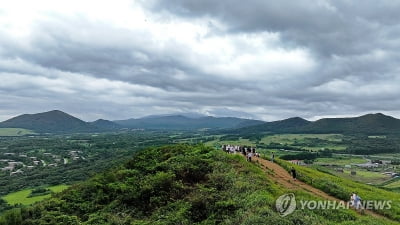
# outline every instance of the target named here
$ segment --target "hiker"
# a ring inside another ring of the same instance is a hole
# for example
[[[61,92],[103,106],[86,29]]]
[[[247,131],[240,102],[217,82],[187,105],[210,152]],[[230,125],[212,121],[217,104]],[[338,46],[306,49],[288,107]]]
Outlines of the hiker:
[[[296,169],[295,171],[294,167],[292,167],[291,171],[293,179],[296,181]]]
[[[271,162],[274,162],[274,153],[272,153],[271,160]]]
[[[251,159],[253,154],[250,152],[249,152],[247,156],[249,162],[251,162]]]
[[[362,198],[361,200],[360,196],[358,196],[355,192],[354,195],[355,196],[354,199],[354,204],[356,209],[358,210],[362,207],[361,202]]]
[[[355,207],[355,201],[354,203],[355,199],[355,193],[353,192],[350,197],[350,206]]]

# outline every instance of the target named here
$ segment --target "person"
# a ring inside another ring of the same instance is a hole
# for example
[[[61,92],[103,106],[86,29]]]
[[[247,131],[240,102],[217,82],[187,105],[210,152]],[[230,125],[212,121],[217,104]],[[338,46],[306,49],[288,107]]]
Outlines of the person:
[[[272,153],[271,160],[271,162],[274,162],[274,153]]]
[[[359,210],[361,207],[361,200],[363,200],[359,197],[361,196],[359,196],[355,193],[354,192],[355,197],[354,198],[354,204],[356,209]]]
[[[293,179],[296,181],[296,175],[297,177],[296,171],[293,166],[291,170],[291,171]]]
[[[252,154],[250,151],[247,156],[249,162],[251,162]]]
[[[354,202],[355,200],[355,196],[354,192],[353,192],[350,197],[350,206],[354,207],[355,206]]]

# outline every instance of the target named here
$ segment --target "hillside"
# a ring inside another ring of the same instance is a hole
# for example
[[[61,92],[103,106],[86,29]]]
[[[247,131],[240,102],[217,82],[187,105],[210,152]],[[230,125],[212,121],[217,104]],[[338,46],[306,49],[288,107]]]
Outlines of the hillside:
[[[55,133],[78,132],[89,132],[96,131],[97,128],[79,119],[61,111],[57,110],[35,114],[24,114],[10,119],[0,123],[0,127],[5,128],[22,128],[35,131],[39,133]]]
[[[262,121],[245,119],[230,117],[190,117],[179,115],[168,115],[164,116],[153,116],[137,119],[119,120],[113,121],[121,126],[129,128],[150,129],[157,129],[180,130],[190,130],[207,128],[211,129],[234,128],[263,123]]]
[[[54,195],[51,199],[36,204],[32,207],[11,210],[5,213],[0,219],[0,225],[21,224],[25,225],[42,224],[80,224],[84,225],[113,224],[132,224],[136,225],[153,224],[227,224],[280,224],[284,225],[307,224],[338,224],[357,225],[396,224],[385,219],[366,215],[362,216],[351,210],[342,209],[320,210],[312,210],[308,209],[296,210],[288,216],[283,217],[275,210],[275,200],[280,196],[287,193],[294,193],[303,200],[316,200],[320,198],[304,190],[292,190],[287,187],[277,184],[256,164],[248,163],[241,155],[229,155],[221,151],[201,146],[176,145],[147,149],[136,154],[133,159],[116,169],[100,174],[86,182],[74,186],[59,194]]]
[[[317,133],[321,132],[326,133],[354,133],[377,134],[383,134],[400,133],[400,120],[393,117],[389,116],[379,113],[375,114],[369,114],[358,117],[348,118],[331,118],[321,119],[314,122],[308,126],[304,127],[303,132],[310,132]]]
[[[102,119],[98,119],[98,120],[91,122],[89,122],[89,124],[100,129],[101,130],[109,130],[109,131],[121,129],[123,127],[111,121]]]
[[[311,122],[298,117],[272,122],[267,122],[259,125],[246,127],[245,129],[237,129],[230,132],[232,133],[260,133],[264,132],[277,133],[327,133],[352,134],[356,133],[371,134],[396,134],[400,133],[400,120],[380,113],[375,114],[369,114],[358,117],[346,118],[326,118]]]

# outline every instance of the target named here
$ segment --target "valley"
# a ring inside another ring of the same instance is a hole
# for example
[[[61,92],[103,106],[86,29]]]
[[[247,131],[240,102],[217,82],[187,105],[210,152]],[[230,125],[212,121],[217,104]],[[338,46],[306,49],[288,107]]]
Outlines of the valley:
[[[32,210],[39,210],[41,216],[29,219],[38,222],[51,217],[54,225],[63,218],[74,224],[100,224],[113,221],[125,221],[121,224],[151,224],[161,215],[170,215],[164,221],[182,220],[186,224],[200,224],[205,221],[224,221],[228,224],[235,223],[249,224],[260,220],[284,221],[288,224],[296,224],[297,211],[287,218],[280,218],[272,206],[278,195],[293,191],[301,199],[331,199],[335,201],[346,201],[353,190],[361,193],[363,197],[375,201],[381,199],[395,201],[391,209],[385,211],[377,210],[364,215],[350,210],[326,212],[310,210],[303,213],[324,224],[334,224],[347,221],[354,221],[347,224],[375,224],[370,221],[380,221],[384,224],[397,224],[400,207],[397,202],[400,192],[399,182],[400,166],[400,137],[395,133],[376,134],[366,133],[283,133],[275,131],[253,131],[259,124],[241,128],[177,129],[144,129],[124,128],[102,121],[97,121],[110,129],[99,132],[31,133],[16,135],[3,135],[0,139],[0,224],[12,215],[25,215]],[[254,146],[261,157],[259,162],[248,163],[240,154],[226,154],[221,151],[222,145]],[[282,171],[295,167],[303,184],[293,182]],[[296,119],[293,125],[291,120],[283,122],[285,129],[297,128],[304,121]],[[259,207],[270,215],[269,219],[259,215],[249,216],[253,210],[257,211],[254,207]],[[42,209],[47,204],[62,208],[57,217],[51,209]],[[109,204],[126,211],[123,217],[109,209]],[[80,208],[83,204],[89,204],[79,212],[70,212],[67,207]],[[334,222],[326,220],[334,214],[343,215]],[[280,129],[284,126],[279,121],[274,123],[275,129]],[[237,216],[229,219],[227,212],[235,212]],[[241,198],[255,203],[249,207]],[[139,202],[140,209],[133,206],[133,202]],[[269,163],[273,154],[276,164]],[[219,211],[219,216],[213,215],[212,211]],[[250,213],[244,220],[240,215]],[[265,199],[264,203],[258,202],[258,198]],[[252,185],[255,180],[261,185]],[[235,192],[237,197],[228,197]],[[279,169],[281,175],[275,176]]]

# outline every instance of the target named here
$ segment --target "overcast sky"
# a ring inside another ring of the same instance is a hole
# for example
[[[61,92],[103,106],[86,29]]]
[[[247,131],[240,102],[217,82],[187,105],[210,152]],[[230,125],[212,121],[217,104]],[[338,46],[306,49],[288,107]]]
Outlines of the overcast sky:
[[[381,112],[400,118],[400,2],[391,0],[373,1],[331,0],[281,0],[277,1],[259,0],[139,0],[135,1],[71,0],[66,1],[42,0],[28,1],[13,0],[0,3],[0,121],[22,113],[33,113],[59,109],[85,120],[135,118],[151,114],[161,114],[179,112],[195,112],[219,116],[237,116],[257,118],[269,121],[297,116],[312,119],[323,117],[351,116],[374,112]]]

